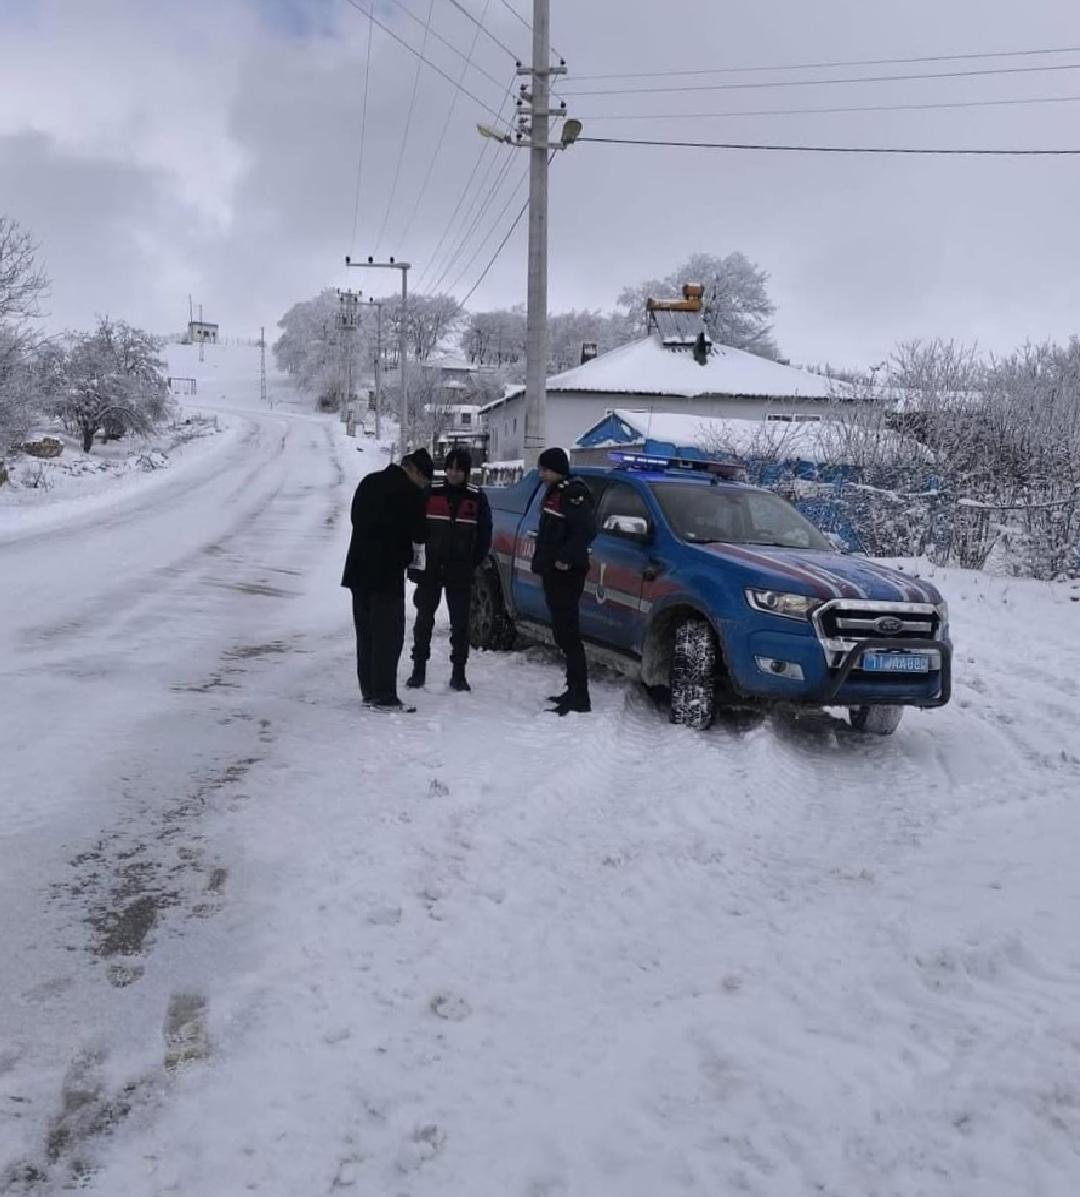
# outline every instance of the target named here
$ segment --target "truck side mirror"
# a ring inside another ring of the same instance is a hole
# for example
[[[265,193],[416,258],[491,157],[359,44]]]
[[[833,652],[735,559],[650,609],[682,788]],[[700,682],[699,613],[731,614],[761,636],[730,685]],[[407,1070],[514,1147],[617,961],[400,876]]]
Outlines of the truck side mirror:
[[[648,540],[650,533],[648,521],[644,518],[639,516],[621,515],[614,514],[607,517],[604,521],[602,531],[631,539],[643,541]]]

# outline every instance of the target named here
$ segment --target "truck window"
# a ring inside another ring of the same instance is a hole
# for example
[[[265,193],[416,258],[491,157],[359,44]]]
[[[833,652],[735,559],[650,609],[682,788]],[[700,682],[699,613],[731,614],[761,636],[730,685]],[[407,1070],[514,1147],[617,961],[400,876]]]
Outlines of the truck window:
[[[624,483],[614,482],[608,486],[598,507],[597,516],[597,526],[602,529],[606,519],[613,515],[639,517],[651,522],[647,506],[642,496],[632,487]]]
[[[783,499],[766,492],[692,484],[656,483],[651,487],[667,520],[680,538],[690,543],[722,543],[757,545],[828,551],[832,547],[814,525]]]

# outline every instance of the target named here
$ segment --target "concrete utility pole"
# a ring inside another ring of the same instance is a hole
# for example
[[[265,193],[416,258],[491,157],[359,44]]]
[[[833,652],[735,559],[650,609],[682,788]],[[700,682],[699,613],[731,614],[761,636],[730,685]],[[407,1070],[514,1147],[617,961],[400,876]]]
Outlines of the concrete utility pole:
[[[395,269],[401,271],[402,299],[402,308],[399,332],[399,363],[401,374],[401,401],[399,447],[402,458],[408,451],[408,418],[409,414],[408,397],[407,349],[408,299],[408,272],[411,267],[409,263],[398,262],[391,256],[387,262],[376,262],[370,255],[366,262],[352,263],[348,254],[345,258],[346,267],[389,269]]]
[[[382,346],[382,309],[384,305],[382,301],[375,301],[372,297],[368,304],[377,310],[377,331],[376,350],[374,358],[375,404],[375,436],[377,440],[381,438],[381,405],[382,401],[381,390]]]
[[[545,425],[547,350],[548,166],[553,153],[574,143],[582,131],[581,121],[567,118],[566,104],[554,111],[549,107],[551,78],[568,74],[564,59],[556,66],[550,66],[550,0],[533,0],[533,66],[518,65],[517,75],[531,77],[532,84],[522,84],[520,89],[518,127],[514,135],[486,125],[477,125],[480,134],[512,146],[522,145],[524,134],[529,133],[530,170],[526,374],[526,409],[523,454],[526,469],[533,467],[545,443]],[[560,142],[550,143],[550,121],[552,117],[564,119]]]
[[[265,328],[263,325],[260,329],[260,399],[263,404],[268,404],[268,398],[266,372],[266,360],[265,351],[266,347],[265,336]]]
[[[339,301],[338,328],[345,334],[343,346],[345,361],[345,391],[340,410],[342,421],[349,425],[352,414],[353,384],[353,337],[360,325],[359,293],[348,291],[339,291]]]

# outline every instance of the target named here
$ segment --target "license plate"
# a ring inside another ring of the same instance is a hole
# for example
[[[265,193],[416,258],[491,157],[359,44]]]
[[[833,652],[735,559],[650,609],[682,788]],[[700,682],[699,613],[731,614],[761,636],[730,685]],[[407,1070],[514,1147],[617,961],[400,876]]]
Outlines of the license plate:
[[[896,652],[868,652],[863,656],[860,667],[863,671],[870,672],[897,673],[929,673],[929,657],[923,654]]]

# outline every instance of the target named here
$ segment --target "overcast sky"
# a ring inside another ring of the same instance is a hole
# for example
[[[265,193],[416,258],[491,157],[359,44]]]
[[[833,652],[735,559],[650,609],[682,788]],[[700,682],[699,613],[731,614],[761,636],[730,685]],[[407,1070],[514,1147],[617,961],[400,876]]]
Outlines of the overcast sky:
[[[273,326],[290,303],[344,282],[343,256],[377,253],[414,261],[413,284],[433,282],[456,246],[452,235],[428,268],[483,146],[474,125],[492,116],[426,66],[420,74],[409,135],[402,148],[417,60],[379,29],[374,31],[357,233],[353,240],[369,21],[345,0],[0,0],[0,209],[33,231],[53,280],[50,321],[56,327],[85,325],[102,312],[166,333],[182,328],[190,293],[227,335],[250,336]],[[944,335],[1002,352],[1027,339],[1065,338],[1080,329],[1080,158],[914,158],[716,152],[581,144],[556,158],[551,177],[550,307],[611,307],[622,286],[669,271],[691,252],[741,250],[770,274],[780,347],[796,361],[873,365],[900,339]],[[577,91],[1078,64],[1080,54],[839,70],[596,81],[581,76],[1080,46],[1077,0],[909,0],[900,6],[857,0],[758,0],[752,5],[700,0],[552,0],[554,44],[571,69],[562,89],[590,135],[885,146],[1080,147],[1080,103],[796,115],[627,120],[628,115],[1080,97],[1080,68],[948,79],[630,95],[574,96]],[[377,0],[378,19],[419,48],[431,5],[428,58],[498,112],[515,70],[510,56],[447,0]],[[528,155],[489,147],[473,183],[510,158],[506,180],[442,283],[461,297],[474,284],[523,202],[512,197]],[[524,221],[470,302],[474,310],[525,301]],[[503,0],[459,0],[509,49],[528,58],[530,36]],[[390,280],[354,270],[351,285],[381,293]],[[532,0],[511,0],[525,14]]]

